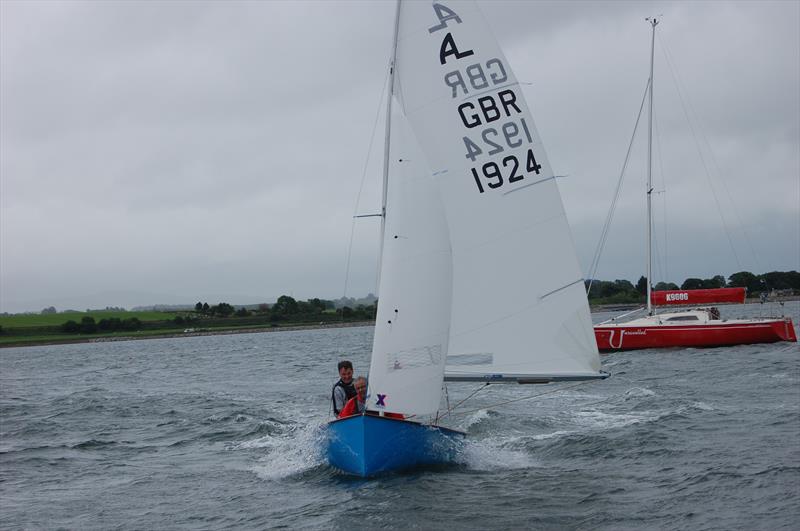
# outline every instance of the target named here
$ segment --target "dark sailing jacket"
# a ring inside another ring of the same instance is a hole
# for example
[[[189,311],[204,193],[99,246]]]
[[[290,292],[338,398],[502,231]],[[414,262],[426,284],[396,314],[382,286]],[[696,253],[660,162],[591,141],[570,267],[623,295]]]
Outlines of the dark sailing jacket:
[[[336,388],[340,387],[344,390],[345,394],[345,399],[343,403],[342,408],[349,400],[357,395],[353,381],[349,384],[345,384],[340,380],[333,386],[331,398],[332,399],[334,415],[338,417],[341,411],[337,407],[335,398],[336,392]]]

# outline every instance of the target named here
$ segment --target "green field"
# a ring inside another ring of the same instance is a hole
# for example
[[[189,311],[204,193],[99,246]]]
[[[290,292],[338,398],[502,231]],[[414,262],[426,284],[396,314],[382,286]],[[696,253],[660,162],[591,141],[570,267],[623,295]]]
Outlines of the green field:
[[[103,338],[140,338],[177,335],[194,332],[210,333],[251,329],[276,329],[284,327],[342,323],[364,320],[365,316],[355,315],[344,317],[333,312],[324,312],[316,314],[283,316],[276,318],[269,314],[252,314],[244,316],[217,317],[197,314],[193,312],[123,311],[102,310],[86,312],[68,312],[53,314],[20,314],[0,317],[0,346],[20,346],[53,343],[90,341]],[[76,330],[65,332],[62,326],[68,321],[75,321],[79,326],[84,317],[91,317],[98,326],[102,321],[116,318],[123,322],[128,322],[134,318],[139,320],[134,329],[129,328],[112,330],[97,328],[87,332]],[[175,322],[176,317],[182,318]]]
[[[37,344],[41,344],[65,342],[75,342],[79,343],[98,338],[125,337],[138,337],[161,336],[171,333],[180,333],[181,330],[165,330],[139,331],[123,333],[99,333],[86,335],[80,334],[68,334],[60,333],[25,335],[0,335],[0,346],[21,346]]]
[[[4,328],[19,328],[49,326],[58,326],[70,320],[80,322],[83,317],[92,316],[97,323],[102,319],[118,318],[125,319],[136,318],[143,322],[172,320],[178,315],[185,315],[186,312],[133,311],[98,310],[87,312],[67,312],[52,314],[17,314],[6,316],[0,316],[0,325]]]

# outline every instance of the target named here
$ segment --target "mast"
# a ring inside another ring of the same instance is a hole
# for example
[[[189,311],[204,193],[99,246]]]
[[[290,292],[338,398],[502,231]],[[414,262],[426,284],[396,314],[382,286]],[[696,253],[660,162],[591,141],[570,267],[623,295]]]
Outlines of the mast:
[[[383,165],[383,183],[381,211],[381,235],[379,253],[377,284],[379,290],[385,236],[386,214],[390,153],[391,118],[392,112],[392,105],[397,47],[399,25],[400,7],[401,0],[397,0],[396,5],[395,21],[391,57],[389,67],[389,74],[385,126],[384,158]]]
[[[646,276],[646,293],[648,316],[653,314],[651,298],[652,254],[652,215],[651,200],[653,188],[652,185],[652,141],[653,119],[653,82],[654,60],[654,48],[655,28],[658,23],[656,17],[646,19],[652,27],[649,87],[649,106],[648,129],[647,174],[647,253]]]

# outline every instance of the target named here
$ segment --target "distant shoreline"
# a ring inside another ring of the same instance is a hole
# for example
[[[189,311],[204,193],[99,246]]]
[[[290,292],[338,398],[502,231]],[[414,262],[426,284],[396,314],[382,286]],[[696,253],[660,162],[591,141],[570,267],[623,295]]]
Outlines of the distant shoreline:
[[[255,327],[236,329],[210,329],[194,330],[190,332],[175,332],[159,334],[94,337],[82,337],[71,339],[60,339],[0,344],[0,348],[19,348],[68,344],[99,343],[156,339],[184,338],[188,337],[278,332],[357,327],[374,326],[374,321],[356,321],[354,322],[340,322],[317,324],[267,327]],[[592,313],[623,311],[630,311],[643,307],[639,304],[622,304],[608,304],[589,307]],[[800,296],[787,296],[769,301],[773,303],[795,301],[800,300]],[[747,299],[746,304],[759,304],[758,298]],[[717,304],[717,306],[726,306],[729,304]]]
[[[233,329],[213,329],[197,330],[190,332],[176,332],[160,334],[112,336],[100,337],[83,337],[72,339],[60,339],[0,344],[0,348],[19,348],[39,346],[92,343],[100,343],[157,339],[184,338],[189,337],[261,333],[323,329],[373,326],[375,321],[356,321],[354,322],[299,325],[271,327],[264,327]]]

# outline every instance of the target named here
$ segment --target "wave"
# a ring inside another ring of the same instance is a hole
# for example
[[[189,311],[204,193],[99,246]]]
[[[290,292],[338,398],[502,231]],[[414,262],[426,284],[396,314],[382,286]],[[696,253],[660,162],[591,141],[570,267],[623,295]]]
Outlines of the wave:
[[[119,443],[116,441],[107,441],[91,439],[69,446],[73,449],[87,450],[91,450],[105,448],[117,445]]]
[[[484,471],[524,469],[539,466],[539,461],[533,458],[525,448],[519,444],[519,439],[512,437],[508,437],[500,439],[466,440],[464,447],[457,460],[459,464],[465,465],[469,470]]]
[[[492,412],[487,409],[482,409],[465,416],[460,423],[456,424],[456,429],[463,431],[468,431],[472,428],[478,427],[483,423],[490,420],[493,416],[497,416],[497,413]]]
[[[283,433],[269,435],[237,443],[229,446],[230,451],[253,450],[266,450],[266,454],[258,460],[257,464],[252,467],[252,471],[261,479],[272,481],[299,475],[326,464],[325,455],[326,439],[324,430],[325,422],[317,421],[306,425],[297,425],[291,427]]]
[[[656,396],[655,392],[647,388],[639,387],[634,387],[624,392],[624,399],[627,400],[640,398],[645,397],[651,397]]]

